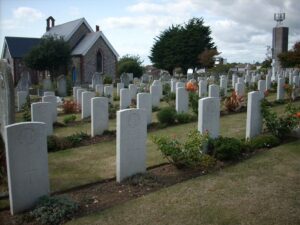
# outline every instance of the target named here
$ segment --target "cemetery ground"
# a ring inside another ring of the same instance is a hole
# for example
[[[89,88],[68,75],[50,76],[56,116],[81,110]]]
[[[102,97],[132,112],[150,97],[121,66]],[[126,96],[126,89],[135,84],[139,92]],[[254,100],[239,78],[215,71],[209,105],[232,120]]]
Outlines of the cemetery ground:
[[[255,157],[220,171],[216,171],[210,175],[194,179],[154,193],[147,196],[104,211],[100,216],[91,216],[78,221],[78,224],[106,223],[111,224],[121,224],[123,219],[144,224],[154,221],[158,224],[173,223],[172,216],[161,217],[167,209],[174,213],[181,208],[174,208],[174,205],[185,205],[184,213],[177,224],[196,223],[188,219],[197,219],[206,223],[220,224],[235,220],[237,225],[241,221],[246,221],[247,217],[240,218],[236,215],[242,215],[243,210],[247,211],[249,219],[254,219],[254,214],[260,213],[259,209],[272,204],[272,195],[269,200],[267,195],[273,193],[276,199],[284,186],[290,186],[289,192],[285,194],[288,200],[295,199],[287,202],[286,212],[297,209],[299,202],[296,198],[297,191],[299,187],[295,173],[300,170],[296,163],[299,158],[298,141],[281,146],[270,151],[260,153]],[[115,171],[115,137],[93,144],[49,153],[49,167],[51,188],[52,192],[66,193],[76,200],[80,200],[83,205],[88,205],[90,209],[85,209],[84,214],[96,212],[157,190],[183,181],[191,178],[199,176],[199,171],[178,171],[164,159],[151,139],[151,135],[162,135],[175,136],[179,139],[183,139],[187,132],[197,127],[197,121],[185,124],[177,125],[153,130],[148,133],[147,148],[147,166],[152,167],[149,178],[145,177],[145,185],[116,185],[114,181]],[[222,116],[220,120],[221,136],[243,138],[245,133],[246,111]],[[91,123],[84,121],[68,127],[55,127],[54,134],[60,136],[68,136],[80,131],[89,133]],[[277,218],[278,213],[276,209],[267,211],[251,224],[259,223],[265,217]],[[134,219],[129,217],[136,213],[127,212],[139,206],[146,211],[150,209],[150,212]],[[280,177],[273,168],[277,164],[280,159],[280,171],[285,171],[289,176]],[[253,201],[253,205],[260,206],[253,209],[238,206],[248,201]],[[199,207],[194,210],[188,210],[197,204],[205,204],[204,212],[199,212]],[[186,190],[199,190],[199,192],[192,192],[182,198],[177,197]],[[279,113],[283,113],[284,105],[277,105],[272,108]],[[115,119],[109,122],[109,130],[115,130]],[[169,202],[169,206],[165,208],[164,204],[159,205],[158,199]],[[232,212],[225,209],[227,205],[234,206]],[[7,200],[2,200],[1,207],[7,207]],[[252,171],[256,166],[261,168],[261,174],[257,171]],[[264,204],[260,203],[260,198],[268,199]],[[158,181],[160,174],[165,182],[162,183]],[[249,179],[253,179],[254,187],[249,184]],[[224,195],[219,202],[215,203],[220,195]],[[153,113],[153,121],[156,122],[156,113]],[[291,215],[291,221],[299,222]],[[273,100],[275,95],[270,95],[268,99]],[[8,211],[4,211],[0,214],[8,215]],[[240,191],[232,188],[241,186]],[[109,215],[115,215],[113,222]],[[214,192],[218,187],[222,187],[218,192]],[[234,191],[238,196],[230,196]],[[58,121],[62,122],[62,116],[59,116]],[[162,217],[160,222],[154,219]],[[289,221],[283,224],[295,224]],[[221,211],[215,218],[217,210]],[[299,106],[300,101],[293,103]],[[296,161],[289,163],[290,158]],[[210,208],[214,204],[219,207]],[[211,194],[203,196],[204,192]],[[1,191],[7,188],[2,186]],[[278,203],[275,208],[281,207]],[[171,190],[175,191],[171,196]],[[243,190],[249,191],[244,194]],[[204,213],[207,216],[201,217]],[[233,174],[237,175],[233,179]],[[255,195],[255,199],[250,198]],[[199,202],[199,198],[204,200]],[[280,219],[289,219],[284,217]],[[201,190],[205,190],[202,194]]]

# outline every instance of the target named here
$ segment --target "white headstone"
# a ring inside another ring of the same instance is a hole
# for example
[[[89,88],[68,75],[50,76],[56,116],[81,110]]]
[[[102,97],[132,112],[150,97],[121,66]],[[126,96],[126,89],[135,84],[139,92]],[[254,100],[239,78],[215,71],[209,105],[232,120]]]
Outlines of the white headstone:
[[[233,74],[232,77],[232,87],[234,88],[235,87],[235,83],[237,83],[237,78],[238,78],[236,74]]]
[[[187,113],[189,108],[188,109],[189,101],[189,96],[188,92],[184,87],[180,87],[176,89],[176,109],[177,113]]]
[[[47,78],[43,80],[43,90],[45,91],[53,89],[52,88],[52,83],[50,79]]]
[[[171,79],[171,86],[170,84],[171,88],[171,92],[174,93],[176,92],[176,82],[178,82],[174,79]]]
[[[209,86],[209,95],[207,96],[211,97],[215,97],[219,98],[219,92],[220,94],[219,86],[214,84],[210,85]]]
[[[147,124],[151,124],[152,120],[152,97],[150,93],[138,93],[137,96],[137,108],[140,109],[145,110],[147,115]]]
[[[52,135],[53,131],[53,107],[51,103],[45,102],[39,102],[37,103],[32,103],[31,106],[31,118],[32,122],[41,122],[45,123],[46,128],[46,132],[48,136]]]
[[[227,78],[222,76],[220,80],[220,89],[223,90],[224,96],[228,95],[227,94]]]
[[[158,89],[160,100],[163,96],[162,84],[160,80],[154,80],[152,84],[152,86],[158,86]]]
[[[242,83],[235,83],[235,91],[238,96],[244,96],[245,92],[244,84]]]
[[[247,112],[246,132],[246,139],[255,137],[256,136],[260,134],[262,129],[262,125],[261,106],[261,100],[262,100],[264,96],[262,92],[258,91],[248,92]]]
[[[176,82],[176,91],[177,89],[177,88],[184,87],[185,87],[185,84],[182,82]]]
[[[267,74],[269,75],[266,75],[266,90],[269,90],[271,87],[271,75]]]
[[[101,96],[103,96],[104,92],[104,85],[102,84],[97,84],[95,87],[95,89],[96,93],[97,93]]]
[[[259,80],[258,83],[258,91],[261,91],[263,94],[266,90],[266,81],[264,80]]]
[[[82,93],[82,97],[81,114],[81,118],[83,119],[91,116],[91,99],[95,97],[95,93],[93,92],[86,91]]]
[[[284,87],[285,83],[285,79],[283,78],[278,78],[277,87],[277,98],[275,99],[279,100],[283,100],[284,98],[285,92]]]
[[[43,96],[42,98],[42,102],[47,102],[51,103],[52,113],[53,117],[53,121],[56,122],[57,120],[57,97],[55,96]]]
[[[207,95],[207,81],[203,80],[200,80],[199,83],[199,97],[206,97]]]
[[[146,111],[139,109],[125,109],[117,112],[117,142],[116,165],[116,178],[117,182],[120,182],[126,178],[138,173],[142,173],[146,171],[146,150],[147,130],[147,126]]]
[[[21,111],[22,109],[22,108],[26,102],[27,96],[28,96],[28,92],[24,91],[18,91],[17,94],[17,103],[18,111]]]
[[[57,88],[58,96],[63,97],[67,96],[67,84],[66,77],[63,75],[62,75],[58,77],[57,80]]]
[[[92,88],[95,90],[96,85],[101,84],[102,84],[103,81],[102,80],[101,74],[99,72],[95,72],[92,77]]]
[[[131,99],[132,99],[136,100],[137,90],[137,88],[135,84],[129,84],[129,89],[131,97]]]
[[[31,209],[36,203],[39,198],[45,195],[49,195],[50,192],[48,172],[48,160],[47,143],[46,126],[44,123],[30,122],[18,123],[6,126],[6,138],[5,136],[6,144],[6,154],[8,183],[9,189],[10,209],[12,215]]]
[[[127,109],[131,104],[131,97],[129,89],[125,88],[122,88],[120,91],[120,107],[121,111],[123,109]]]
[[[117,83],[117,96],[120,96],[120,89],[124,88],[124,83]]]
[[[77,91],[80,87],[75,86],[74,88],[73,86],[73,98],[74,102],[77,102]]]
[[[97,97],[91,99],[91,133],[92,137],[96,136],[97,135],[102,135],[105,130],[108,130],[109,113],[108,110],[109,110],[108,105],[108,99],[105,97]]]
[[[87,90],[80,88],[78,89],[77,90],[77,95],[76,93],[77,97],[76,96],[77,103],[81,109],[82,101],[82,93]]]
[[[160,86],[158,85],[151,85],[150,87],[150,91],[152,98],[152,106],[157,107],[160,105]]]
[[[104,89],[104,96],[108,98],[109,98],[109,100],[112,104],[113,100],[113,86],[111,85],[107,86],[105,86]]]
[[[216,138],[219,136],[220,124],[220,102],[219,98],[213,97],[208,97],[200,99],[199,98],[198,115],[198,131],[202,134],[208,132],[209,136],[212,138]]]
[[[44,91],[44,96],[55,96],[55,92],[51,91],[46,91],[45,93]]]

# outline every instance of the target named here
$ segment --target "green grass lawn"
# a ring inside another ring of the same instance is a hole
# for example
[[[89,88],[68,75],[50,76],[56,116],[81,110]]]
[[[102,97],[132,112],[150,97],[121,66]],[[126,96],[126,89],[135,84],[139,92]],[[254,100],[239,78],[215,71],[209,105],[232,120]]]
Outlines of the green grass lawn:
[[[179,225],[184,224],[226,224],[230,225],[247,224],[254,224],[293,225],[300,224],[300,146],[300,139],[297,142],[289,143],[259,154],[250,159],[219,171],[178,184],[161,190],[103,211],[99,213],[90,215],[67,223],[69,225],[93,224],[97,225],[104,224],[118,225],[129,224],[165,224]]]

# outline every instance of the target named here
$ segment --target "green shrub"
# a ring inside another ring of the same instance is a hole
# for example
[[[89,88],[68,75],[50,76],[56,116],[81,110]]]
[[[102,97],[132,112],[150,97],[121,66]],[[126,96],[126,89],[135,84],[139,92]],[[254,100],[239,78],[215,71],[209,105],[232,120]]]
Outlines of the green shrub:
[[[107,75],[105,75],[103,80],[103,84],[112,84],[113,79],[112,81],[112,79],[113,78]]]
[[[157,118],[158,120],[161,124],[165,124],[170,125],[175,123],[176,115],[176,110],[172,107],[164,107],[166,108],[162,108],[157,114]]]
[[[174,138],[155,136],[153,138],[153,143],[157,144],[158,148],[166,159],[171,163],[175,165],[177,168],[181,168],[185,167],[194,168],[199,167],[206,170],[214,166],[216,161],[212,157],[208,155],[203,152],[203,148],[205,147],[208,140],[208,135],[201,135],[199,131],[194,130],[190,132],[189,131],[186,141],[183,143]]]
[[[176,119],[178,123],[187,123],[191,121],[192,120],[192,116],[188,113],[177,113],[176,115]]]
[[[166,83],[165,85],[164,83],[162,89],[163,87],[163,95],[169,95],[167,94],[171,93],[171,89],[170,84]]]
[[[81,143],[81,141],[82,141],[89,138],[90,136],[87,134],[83,132],[79,132],[77,133],[76,133],[67,137],[66,136],[67,141],[69,141],[71,143],[72,147],[76,147],[77,145]]]
[[[164,94],[163,100],[169,104],[169,105],[175,101],[176,97],[176,93],[170,92],[168,93],[165,95]]]
[[[109,119],[115,119],[116,117],[116,113],[118,109],[119,108],[115,105],[111,104],[109,104]]]
[[[245,146],[239,139],[226,137],[221,137],[221,136],[215,139],[211,139],[209,142],[209,147],[210,151],[215,158],[219,160],[234,160],[238,159],[243,150],[244,150]]]
[[[198,92],[189,92],[189,104],[192,109],[193,113],[196,113],[194,114],[198,115],[198,105],[199,97]]]
[[[250,140],[249,140],[247,144],[249,145],[252,150],[263,148],[270,148],[275,147],[279,145],[280,145],[280,139],[273,135],[262,135],[255,137]]]
[[[26,99],[26,103],[24,104],[22,108],[23,112],[23,121],[31,121],[31,102],[29,94]]]
[[[79,208],[78,204],[66,197],[62,196],[52,196],[54,197],[42,196],[38,201],[36,206],[34,210],[30,212],[30,215],[38,222],[42,224],[51,225],[56,225],[61,224],[71,219]]]
[[[157,106],[153,106],[152,108],[152,112],[156,112],[160,110],[161,109]]]
[[[63,122],[66,124],[71,123],[69,122],[74,122],[76,119],[76,115],[72,114],[73,115],[68,115],[63,118]]]

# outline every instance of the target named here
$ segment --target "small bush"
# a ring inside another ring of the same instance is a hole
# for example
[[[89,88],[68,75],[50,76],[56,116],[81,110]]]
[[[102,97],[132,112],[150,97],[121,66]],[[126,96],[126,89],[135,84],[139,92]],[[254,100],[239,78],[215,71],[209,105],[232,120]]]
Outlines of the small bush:
[[[244,149],[244,144],[239,140],[235,138],[223,137],[219,137],[215,139],[211,139],[209,142],[209,147],[211,152],[216,159],[221,160],[237,160]]]
[[[26,99],[26,103],[24,104],[22,108],[23,112],[23,120],[26,121],[31,121],[31,102],[29,94]]]
[[[63,112],[66,114],[77,113],[79,110],[79,105],[74,101],[70,100],[66,100],[66,102],[65,100],[62,106],[63,108]]]
[[[109,119],[115,119],[116,117],[116,113],[118,109],[119,108],[115,105],[111,104],[109,104]]]
[[[178,123],[186,123],[191,122],[192,118],[192,116],[188,113],[177,113],[176,115],[176,119]]]
[[[197,92],[189,92],[189,104],[192,109],[193,113],[196,113],[194,114],[198,115],[198,106],[199,96]]]
[[[76,119],[76,115],[72,114],[73,115],[68,115],[63,118],[63,122],[66,124],[71,123],[69,122],[74,122]]]
[[[112,84],[113,80],[111,79],[113,78],[107,75],[105,75],[103,80],[103,84]]]
[[[158,148],[162,153],[165,158],[171,163],[175,165],[178,168],[188,167],[191,168],[201,168],[207,170],[214,166],[216,162],[212,157],[204,153],[203,149],[206,144],[208,140],[208,135],[201,135],[198,130],[194,130],[190,132],[189,131],[186,141],[183,143],[174,138],[165,137],[157,136],[153,137],[153,143],[157,144]]]
[[[231,95],[232,96],[226,97],[225,96],[224,105],[227,111],[231,112],[235,112],[239,111],[242,107],[244,103],[244,98],[242,96],[238,96],[236,92],[234,90]]]
[[[152,112],[156,112],[160,110],[161,109],[157,106],[153,106],[152,108]]]
[[[273,135],[262,135],[255,137],[248,141],[248,144],[252,150],[263,148],[270,148],[275,147],[279,145],[280,145],[280,139]]]
[[[30,215],[37,221],[42,224],[49,225],[56,225],[61,224],[71,219],[79,208],[78,204],[66,197],[62,196],[55,196],[51,197],[45,196],[39,199],[37,204],[34,210],[30,212]]]
[[[171,93],[171,89],[170,84],[166,83],[165,85],[164,83],[162,89],[163,87],[163,95],[169,95],[167,94]]]
[[[174,108],[170,107],[164,107],[166,108],[162,108],[157,114],[157,118],[158,120],[161,124],[165,124],[170,125],[175,123],[176,116],[176,112]]]
[[[82,141],[89,138],[90,136],[87,134],[83,132],[78,132],[80,133],[76,133],[70,136],[66,137],[67,140],[71,143],[72,147],[76,147],[77,145],[81,143],[81,141]]]

